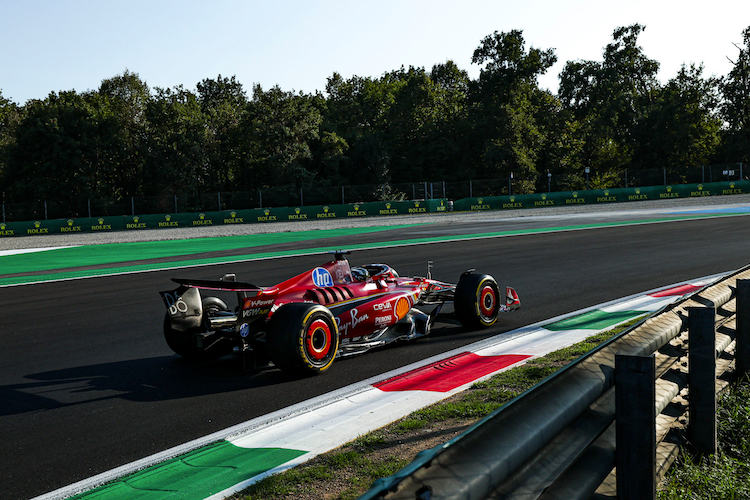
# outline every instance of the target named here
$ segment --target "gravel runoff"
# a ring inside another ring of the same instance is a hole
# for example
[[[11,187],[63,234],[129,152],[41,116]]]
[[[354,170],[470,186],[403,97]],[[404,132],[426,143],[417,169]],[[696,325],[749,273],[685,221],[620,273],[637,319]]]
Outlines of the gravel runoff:
[[[698,208],[707,206],[724,207],[750,207],[750,194],[716,196],[590,205],[583,205],[529,209],[425,214],[415,215],[391,216],[297,222],[254,223],[205,227],[193,227],[70,234],[59,234],[5,237],[0,238],[0,251],[8,250],[131,242],[183,239],[301,231],[427,223],[438,222],[460,223],[468,221],[487,221],[507,219],[555,216],[565,216],[573,214],[621,213],[647,211],[660,211],[678,208]]]

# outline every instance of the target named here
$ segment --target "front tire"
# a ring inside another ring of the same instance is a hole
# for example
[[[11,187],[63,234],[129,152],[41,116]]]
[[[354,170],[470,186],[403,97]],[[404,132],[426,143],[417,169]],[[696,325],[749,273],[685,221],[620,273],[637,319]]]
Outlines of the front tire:
[[[282,306],[273,314],[267,326],[267,344],[269,355],[274,364],[283,371],[297,375],[311,375],[321,373],[327,370],[335,359],[339,345],[339,334],[335,320],[329,309],[320,305],[301,303],[291,303]]]
[[[458,320],[466,327],[470,329],[476,329],[487,328],[495,323],[499,314],[500,300],[499,286],[491,275],[463,274],[456,287],[454,301],[455,313]]]

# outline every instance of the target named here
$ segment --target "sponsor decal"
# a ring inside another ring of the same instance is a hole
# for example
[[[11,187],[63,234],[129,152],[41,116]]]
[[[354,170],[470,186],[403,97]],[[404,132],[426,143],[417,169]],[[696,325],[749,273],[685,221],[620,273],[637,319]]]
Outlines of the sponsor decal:
[[[516,200],[515,196],[510,196],[509,199],[509,203],[505,203],[501,205],[503,209],[522,208],[522,204],[523,203],[514,201]]]
[[[316,267],[312,272],[312,276],[313,282],[317,287],[326,287],[333,286],[333,279],[330,273],[325,269],[320,267]]]
[[[193,226],[203,226],[212,225],[213,221],[210,219],[205,219],[206,215],[204,213],[200,213],[199,216],[199,220],[196,220],[192,221]]]
[[[289,214],[288,216],[288,220],[306,220],[308,219],[307,214],[301,214],[301,208],[297,207],[294,210],[295,214]]]
[[[635,194],[633,195],[628,195],[628,201],[632,201],[645,200],[649,197],[645,194],[641,194],[641,190],[640,188],[636,188],[635,190]]]
[[[354,210],[352,211],[347,212],[347,215],[350,217],[362,216],[366,216],[366,212],[360,210],[360,205],[356,204],[353,206]]]
[[[389,202],[385,204],[386,209],[384,210],[379,210],[379,214],[382,215],[398,214],[398,211],[396,208],[391,208],[392,204]]]
[[[146,224],[145,223],[141,223],[140,224],[138,215],[133,217],[133,222],[131,223],[126,223],[126,228],[129,229],[135,229],[146,228]]]
[[[553,206],[554,204],[554,200],[547,200],[547,194],[542,194],[541,196],[542,200],[540,201],[535,201],[534,204],[535,207],[544,206]]]
[[[100,217],[97,221],[97,225],[92,225],[91,228],[92,231],[108,230],[112,229],[111,225],[107,224],[105,224],[105,219],[101,218]]]
[[[420,202],[416,201],[414,203],[414,208],[409,208],[408,211],[410,213],[425,213],[426,211],[426,207],[420,207]]]
[[[581,198],[578,198],[578,192],[574,192],[572,193],[573,197],[572,199],[570,198],[566,199],[566,204],[585,204],[585,199]]]
[[[337,213],[333,212],[329,212],[330,208],[328,206],[324,206],[323,209],[323,213],[319,213],[317,214],[317,218],[335,218]]]
[[[246,338],[249,334],[249,326],[247,323],[243,323],[240,327],[239,332],[241,337]]]
[[[391,323],[392,321],[392,317],[393,316],[390,315],[386,316],[379,316],[375,317],[375,325],[378,326],[387,325]]]
[[[237,213],[235,211],[231,211],[233,212],[230,212],[230,218],[225,218],[224,220],[224,224],[229,224],[244,223],[244,218],[236,217]]]
[[[373,310],[378,311],[392,310],[392,305],[390,301],[389,302],[379,303],[374,304],[373,306]]]
[[[735,184],[736,183],[732,182],[728,185],[730,189],[721,190],[723,195],[742,194],[743,193],[742,189],[735,189]]]
[[[188,312],[189,307],[187,303],[182,297],[175,292],[166,292],[162,294],[167,305],[170,316],[176,316],[180,312],[183,316]]]
[[[179,225],[177,221],[171,221],[171,215],[167,214],[166,216],[165,214],[165,222],[160,222],[158,223],[158,227],[178,227]]]
[[[264,216],[260,216],[257,218],[258,222],[265,222],[276,221],[277,219],[275,215],[270,215],[270,210],[268,209],[264,209]]]
[[[81,232],[83,227],[79,226],[74,226],[74,220],[70,219],[68,220],[67,221],[67,226],[63,226],[60,228],[61,232]]]
[[[7,227],[5,223],[0,223],[0,236],[13,236],[14,234],[14,230],[6,230],[6,226]]]
[[[367,314],[360,316],[358,311],[356,308],[352,308],[349,312],[350,317],[349,321],[345,322],[339,317],[335,318],[337,325],[338,329],[342,336],[346,336],[348,333],[350,328],[353,330],[359,324],[368,319],[369,319],[369,315]]]
[[[710,191],[705,191],[703,190],[704,186],[700,184],[696,187],[698,187],[698,191],[691,192],[690,195],[691,197],[710,196],[712,196],[711,195]]]
[[[481,198],[477,198],[477,203],[474,205],[470,205],[470,210],[487,210],[491,209],[489,204],[484,204],[484,200],[480,197]]]

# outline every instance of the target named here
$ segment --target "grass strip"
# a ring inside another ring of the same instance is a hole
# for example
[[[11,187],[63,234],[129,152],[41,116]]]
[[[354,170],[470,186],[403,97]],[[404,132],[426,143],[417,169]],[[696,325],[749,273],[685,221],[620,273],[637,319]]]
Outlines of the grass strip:
[[[300,466],[262,480],[232,497],[238,500],[315,499],[338,500],[353,500],[367,491],[375,480],[392,475],[412,461],[418,452],[444,443],[523,392],[566,365],[574,361],[641,319],[640,317],[610,330],[598,333],[577,344],[531,360],[522,365],[500,373],[484,381],[476,383],[469,389],[359,438],[333,451],[323,454]]]
[[[717,432],[718,448],[716,454],[708,456],[693,456],[682,452],[667,473],[657,494],[658,500],[727,499],[750,499],[750,380],[746,377],[721,395],[717,403]]]

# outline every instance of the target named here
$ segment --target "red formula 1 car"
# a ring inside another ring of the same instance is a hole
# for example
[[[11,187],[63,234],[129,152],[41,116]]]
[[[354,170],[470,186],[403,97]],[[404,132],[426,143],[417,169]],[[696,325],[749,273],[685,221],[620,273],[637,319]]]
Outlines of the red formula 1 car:
[[[237,351],[253,367],[265,366],[269,361],[282,370],[298,374],[315,374],[327,370],[336,358],[360,353],[399,340],[411,340],[427,335],[445,303],[453,303],[455,318],[466,327],[474,329],[488,327],[495,323],[499,313],[517,309],[521,305],[514,288],[507,287],[504,304],[494,277],[466,271],[455,285],[431,279],[428,265],[428,277],[401,278],[389,265],[379,264],[350,267],[344,251],[336,251],[331,261],[270,287],[262,287],[236,281],[234,275],[225,275],[220,281],[172,279],[181,286],[174,290],[161,293],[167,309],[164,325],[166,342],[175,353],[191,359],[206,359]],[[238,304],[232,309],[220,298],[212,296],[202,297],[201,291],[236,292]]]

